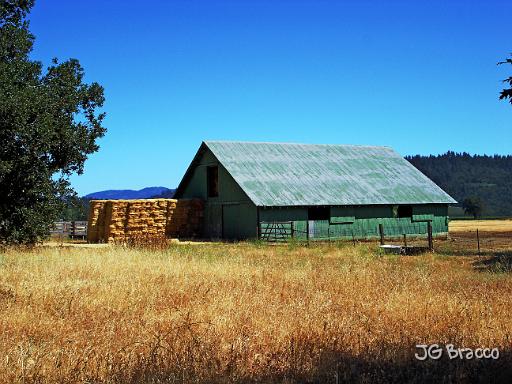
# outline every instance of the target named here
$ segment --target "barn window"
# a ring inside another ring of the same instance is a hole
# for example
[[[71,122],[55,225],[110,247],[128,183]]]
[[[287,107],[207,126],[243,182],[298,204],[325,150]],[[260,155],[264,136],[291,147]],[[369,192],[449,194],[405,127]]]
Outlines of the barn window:
[[[308,220],[329,220],[330,218],[330,211],[329,207],[311,207],[309,208],[308,209]]]
[[[207,189],[208,197],[218,197],[218,166],[211,166],[207,167]]]
[[[413,213],[412,206],[404,205],[400,205],[402,206],[398,206],[397,215],[398,218],[411,218]]]

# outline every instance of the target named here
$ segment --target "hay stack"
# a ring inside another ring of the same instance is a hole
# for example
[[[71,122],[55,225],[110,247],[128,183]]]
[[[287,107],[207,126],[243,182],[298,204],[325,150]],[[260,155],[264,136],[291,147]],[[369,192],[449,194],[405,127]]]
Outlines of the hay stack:
[[[122,242],[142,236],[149,237],[197,237],[201,235],[203,211],[203,201],[195,199],[189,200],[161,199],[142,199],[138,200],[92,200],[90,204],[88,242]]]
[[[204,205],[203,201],[198,199],[183,199],[177,201],[175,209],[167,223],[166,233],[168,237],[189,238],[198,237],[201,235]]]
[[[87,231],[87,238],[88,242],[94,243],[99,242],[103,240],[103,235],[105,231],[105,217],[104,215],[105,211],[104,207],[106,202],[105,200],[93,200],[90,202],[89,215],[89,219]]]

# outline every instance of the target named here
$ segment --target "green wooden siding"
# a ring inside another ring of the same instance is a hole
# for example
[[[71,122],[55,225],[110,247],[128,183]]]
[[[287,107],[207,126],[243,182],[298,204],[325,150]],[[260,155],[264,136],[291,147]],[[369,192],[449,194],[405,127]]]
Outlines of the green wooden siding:
[[[207,238],[215,238],[238,239],[255,238],[257,235],[257,214],[255,206],[236,182],[210,151],[205,151],[200,157],[190,173],[188,180],[181,193],[179,198],[199,198],[205,200],[205,207],[203,229],[203,236]],[[207,192],[206,171],[208,166],[214,166],[218,166],[218,187],[219,193],[218,197],[208,197]]]
[[[228,239],[242,239],[255,238],[257,235],[257,223],[256,210],[253,204],[245,203],[240,203],[242,204],[223,205],[222,219],[223,221],[223,238]]]
[[[400,237],[404,234],[420,236],[427,234],[427,220],[431,221],[434,236],[442,236],[447,234],[448,228],[447,206],[439,205],[424,205],[420,206],[413,206],[413,212],[434,212],[430,214],[420,215],[415,218],[395,218],[393,206],[331,207],[331,220],[321,220],[309,221],[309,227],[310,239],[324,240],[329,239],[349,239],[353,237],[357,239],[369,239],[379,237],[379,224],[383,225],[384,232],[386,237]],[[272,221],[293,221],[294,237],[306,240],[308,227],[307,214],[307,208],[288,208],[274,209],[268,208],[263,210],[264,214],[259,214],[262,218],[261,231],[265,232]],[[353,216],[338,216],[352,212]],[[339,222],[339,218],[347,219],[343,222]]]

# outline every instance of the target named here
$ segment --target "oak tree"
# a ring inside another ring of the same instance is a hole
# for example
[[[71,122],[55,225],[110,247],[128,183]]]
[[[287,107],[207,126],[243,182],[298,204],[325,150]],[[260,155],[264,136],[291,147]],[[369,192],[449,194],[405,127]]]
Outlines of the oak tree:
[[[82,174],[87,157],[99,149],[97,139],[104,135],[105,129],[102,124],[105,114],[98,112],[104,102],[103,88],[97,83],[86,84],[83,80],[84,71],[77,59],[71,59],[61,62],[54,58],[50,66],[44,70],[42,63],[29,58],[35,40],[29,29],[27,17],[34,4],[34,0],[0,0],[0,243],[33,243],[47,236],[53,223],[60,215],[67,199],[74,194],[68,178],[74,173]]]

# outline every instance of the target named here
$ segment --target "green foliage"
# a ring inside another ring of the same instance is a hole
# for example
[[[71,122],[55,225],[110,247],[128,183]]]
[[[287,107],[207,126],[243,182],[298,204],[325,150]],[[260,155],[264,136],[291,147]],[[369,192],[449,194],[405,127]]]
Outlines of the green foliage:
[[[435,156],[409,156],[405,158],[460,203],[466,198],[479,199],[482,208],[480,214],[497,217],[512,216],[512,156],[503,156],[471,155],[467,153],[456,153],[450,151],[444,154]]]
[[[462,202],[462,207],[464,210],[465,214],[471,215],[475,218],[480,217],[483,209],[481,200],[477,197],[468,197],[470,198],[465,198]]]
[[[96,111],[104,104],[103,89],[98,83],[83,84],[84,71],[77,59],[71,59],[61,63],[55,58],[45,72],[40,62],[31,60],[29,56],[35,39],[28,29],[27,15],[33,5],[33,0],[2,0],[0,4],[0,143],[0,197],[0,243],[32,243],[47,236],[53,221],[59,218],[66,203],[74,194],[69,183],[69,176],[74,173],[81,174],[88,155],[98,150],[96,140],[106,132],[102,125],[104,114]]]
[[[88,219],[89,203],[89,199],[75,196],[71,196],[70,198],[66,199],[66,204],[61,214],[61,220],[66,221],[85,221]]]
[[[511,76],[507,78],[502,81],[507,84],[511,88],[506,88],[501,91],[500,96],[499,98],[502,99],[507,100],[507,98],[510,103],[512,103],[512,76]],[[498,63],[499,65],[506,64],[512,64],[512,58],[509,58],[504,61]]]

